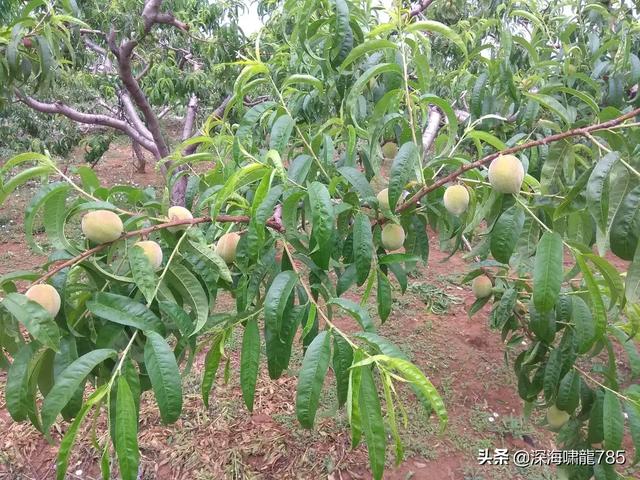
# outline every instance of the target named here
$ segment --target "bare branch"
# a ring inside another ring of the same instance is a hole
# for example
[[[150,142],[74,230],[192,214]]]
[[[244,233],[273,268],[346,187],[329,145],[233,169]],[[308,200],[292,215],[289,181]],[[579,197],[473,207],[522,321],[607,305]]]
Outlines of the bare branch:
[[[105,71],[109,72],[113,70],[113,66],[111,60],[108,55],[108,51],[104,48],[94,42],[86,36],[82,36],[83,41],[88,48],[96,53],[102,57],[102,65]]]
[[[435,0],[421,0],[418,5],[415,6],[409,13],[409,17],[414,17],[419,15],[425,11]]]
[[[29,107],[39,112],[53,114],[59,114],[79,123],[106,126],[121,131],[140,143],[143,147],[151,152],[157,151],[153,142],[151,142],[126,122],[120,119],[105,115],[81,112],[59,101],[51,103],[46,102],[42,102],[32,97],[23,94],[16,90],[16,94],[20,101]]]
[[[189,26],[175,18],[172,12],[164,13],[166,12],[160,12],[160,8],[163,0],[148,0],[145,5],[142,14],[144,21],[144,26],[145,34],[149,33],[154,24],[166,24],[171,25],[185,32],[189,31]]]
[[[442,114],[438,108],[434,106],[429,106],[429,113],[427,122],[427,126],[424,131],[422,136],[423,152],[423,158],[426,159],[429,151],[435,139],[440,128],[440,123],[442,118]]]
[[[144,136],[150,140],[148,141],[153,141],[153,137],[147,128],[141,120],[134,106],[130,96],[127,92],[124,91],[120,93],[120,98],[127,118],[136,130],[137,130]]]
[[[161,119],[165,117],[174,107],[173,105],[169,105],[165,107],[157,114],[158,119]]]
[[[198,109],[199,101],[198,97],[194,94],[192,94],[188,103],[183,127],[182,140],[184,141],[191,137],[192,135]]]

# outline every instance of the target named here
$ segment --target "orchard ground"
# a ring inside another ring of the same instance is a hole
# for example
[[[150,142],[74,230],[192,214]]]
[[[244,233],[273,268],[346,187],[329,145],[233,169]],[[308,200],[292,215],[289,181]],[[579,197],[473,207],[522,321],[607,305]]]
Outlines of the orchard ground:
[[[410,277],[408,293],[397,297],[389,321],[379,329],[382,335],[398,339],[398,345],[428,375],[445,399],[450,419],[448,429],[440,435],[436,419],[428,419],[413,395],[405,391],[408,428],[402,431],[406,460],[394,468],[392,447],[388,447],[386,479],[478,480],[549,479],[556,478],[550,467],[479,466],[477,458],[479,449],[553,449],[552,435],[539,425],[543,418],[538,411],[528,423],[522,417],[523,405],[518,396],[513,373],[505,364],[499,333],[490,331],[487,325],[488,306],[471,320],[466,313],[474,299],[468,285],[458,285],[468,266],[459,253],[445,261],[448,254],[438,249],[438,238],[430,236],[431,254],[428,267],[422,266]],[[289,373],[272,382],[263,367],[258,381],[254,414],[250,414],[243,405],[238,379],[240,338],[234,337],[229,348],[231,373],[228,385],[219,373],[209,410],[204,407],[200,394],[202,362],[210,343],[204,338],[191,373],[186,379],[184,408],[180,420],[171,426],[162,426],[152,392],[144,393],[141,407],[140,444],[144,479],[241,479],[248,478],[351,479],[370,478],[365,447],[352,450],[344,410],[338,410],[331,378],[326,381],[314,430],[303,430],[297,422],[295,412],[295,371],[301,364],[300,350],[295,350]],[[6,372],[0,372],[0,479],[53,479],[57,445],[50,445],[31,425],[13,423],[3,403]],[[0,208],[0,274],[22,269],[37,268],[45,259],[30,252],[24,241],[22,212],[37,186],[31,185]],[[149,165],[145,174],[134,174],[131,162],[131,148],[117,141],[94,169],[104,185],[120,183],[160,187],[162,180]],[[73,451],[68,478],[100,479],[98,452],[92,447],[91,422],[85,422],[79,446]],[[217,308],[231,310],[234,303],[230,297],[220,298]],[[68,424],[58,424],[53,436],[57,443]],[[348,330],[356,327],[344,318],[337,323]]]

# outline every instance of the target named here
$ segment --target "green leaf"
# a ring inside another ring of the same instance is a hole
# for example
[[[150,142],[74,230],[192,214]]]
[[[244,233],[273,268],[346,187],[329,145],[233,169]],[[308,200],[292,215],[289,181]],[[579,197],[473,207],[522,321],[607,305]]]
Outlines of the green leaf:
[[[145,331],[146,341],[144,349],[144,361],[160,412],[163,423],[171,423],[179,418],[182,407],[182,378],[174,354],[164,338],[154,331]]]
[[[360,391],[362,368],[349,368],[349,387],[347,396],[346,407],[347,415],[351,431],[351,447],[356,448],[359,444],[362,436],[361,413],[359,403]],[[364,358],[364,352],[357,348],[354,352],[354,359],[352,363],[357,363]]]
[[[29,399],[29,378],[30,364],[35,352],[35,343],[23,344],[15,355],[12,363],[8,370],[5,388],[5,395],[6,407],[14,421],[19,422],[26,419],[32,400]]]
[[[440,34],[444,36],[454,43],[466,56],[467,54],[467,50],[464,41],[458,34],[445,24],[432,20],[423,20],[409,25],[406,29],[407,32],[431,32]]]
[[[634,447],[635,452],[634,465],[640,461],[640,406],[636,404],[629,402],[625,402],[625,410],[627,414],[628,423],[630,432]]]
[[[575,199],[582,195],[593,171],[591,167],[590,169],[584,171],[576,181],[569,191],[569,192],[565,194],[564,199],[556,209],[553,214],[554,221],[555,220],[567,214],[572,211],[571,209],[576,203]]]
[[[53,358],[52,373],[55,380],[66,368],[78,358],[77,347],[75,337],[71,336],[65,336],[61,338],[60,347],[60,351],[56,353]],[[67,419],[74,417],[80,409],[83,401],[85,382],[83,381],[77,388],[75,393],[61,412],[64,418]]]
[[[387,422],[391,431],[391,435],[394,441],[395,447],[395,465],[397,466],[402,462],[404,455],[404,447],[399,432],[396,419],[395,408],[392,392],[393,384],[390,375],[385,372],[382,375],[387,414]]]
[[[576,337],[578,341],[578,351],[580,354],[584,354],[588,352],[594,344],[596,337],[596,326],[591,311],[585,301],[581,298],[577,296],[573,296],[573,300],[571,317],[573,321],[575,328]]]
[[[323,93],[324,87],[322,81],[315,77],[311,75],[305,74],[293,74],[286,78],[282,83],[282,88],[292,84],[296,84],[301,83],[310,85],[317,89],[319,93]]]
[[[287,114],[286,114],[279,117],[274,123],[271,130],[269,148],[280,153],[284,151],[288,144],[292,132],[296,122]]]
[[[561,379],[558,389],[556,404],[557,407],[562,410],[569,413],[573,413],[579,404],[580,384],[581,381],[580,376],[573,368]]]
[[[639,243],[640,231],[640,186],[637,186],[626,195],[612,222],[610,232],[610,246],[613,253],[625,260],[632,260]]]
[[[3,204],[7,197],[17,188],[30,180],[53,173],[53,169],[52,166],[36,166],[23,170],[8,181],[0,185],[0,205]]]
[[[631,371],[631,380],[636,379],[640,374],[640,356],[633,337],[629,338],[625,332],[618,327],[612,326],[610,330],[625,350]]]
[[[299,317],[304,313],[305,308],[301,306],[291,307],[294,301],[291,297],[293,288],[298,283],[298,278],[295,272],[288,270],[278,274],[273,281],[265,297],[264,308],[265,314],[265,328],[264,332],[266,348],[267,364],[270,377],[274,379],[279,377],[288,364],[294,334],[299,323]]]
[[[66,239],[64,231],[65,222],[68,215],[68,211],[66,203],[67,197],[67,192],[63,191],[58,191],[48,199],[44,205],[43,218],[44,227],[51,245],[55,248],[62,249],[75,253],[79,253],[75,247]]]
[[[360,57],[376,50],[389,49],[395,50],[398,48],[396,43],[385,39],[371,39],[353,48],[347,57],[345,58],[339,68],[343,70]]]
[[[640,242],[639,242],[632,262],[628,269],[625,284],[625,295],[627,302],[633,304],[640,303]]]
[[[244,402],[250,412],[253,411],[255,389],[258,373],[260,357],[260,338],[257,319],[255,316],[247,320],[243,337],[240,364],[240,381]]]
[[[375,326],[367,311],[357,303],[351,300],[344,298],[332,298],[326,303],[330,305],[337,305],[353,317],[366,332],[375,332]]]
[[[162,315],[167,317],[175,324],[182,335],[189,336],[193,331],[194,326],[191,318],[180,306],[173,302],[166,301],[162,301],[157,303],[162,314]]]
[[[195,242],[189,240],[186,245],[186,249],[203,258],[203,257],[208,261],[211,268],[215,269],[220,276],[225,282],[230,283],[232,282],[232,278],[230,270],[225,261],[208,246]]]
[[[57,416],[72,397],[79,386],[96,366],[106,360],[117,356],[117,351],[110,349],[97,349],[85,354],[73,362],[58,375],[54,384],[51,390],[44,400],[41,412],[43,431],[47,433],[55,421]]]
[[[326,374],[328,369],[331,351],[330,346],[330,334],[326,331],[321,331],[314,339],[307,349],[303,359],[301,368],[299,374],[296,397],[296,409],[297,417],[301,425],[305,428],[312,428],[319,402],[321,392]]]
[[[118,380],[116,406],[115,430],[116,436],[115,447],[119,465],[120,473],[122,480],[136,480],[138,477],[138,470],[140,457],[137,438],[138,431],[136,405],[130,388],[125,377],[120,376]]]
[[[329,192],[326,186],[318,182],[312,182],[308,188],[308,193],[312,218],[312,233],[318,249],[317,262],[321,268],[328,268],[332,245],[331,241],[333,233],[335,217],[334,209]]]
[[[391,286],[389,279],[382,270],[378,269],[377,276],[377,294],[376,298],[377,302],[378,311],[382,324],[386,321],[391,312],[392,300],[393,302]]]
[[[570,124],[572,123],[570,115],[566,108],[557,100],[553,97],[548,95],[538,94],[526,92],[523,92],[525,96],[526,96],[534,100],[546,108],[550,110],[563,120],[565,123]]]
[[[37,253],[44,253],[41,247],[34,240],[33,228],[36,216],[42,207],[44,205],[53,197],[64,192],[66,194],[71,187],[66,182],[56,182],[43,185],[33,198],[30,200],[29,205],[25,208],[24,221],[24,225],[25,237],[30,247]]]
[[[96,292],[91,300],[86,303],[87,309],[93,314],[106,320],[122,325],[133,327],[142,330],[151,330],[158,331],[162,329],[162,324],[156,315],[143,304],[124,296],[105,292]]]
[[[391,168],[389,178],[388,195],[390,211],[394,211],[404,189],[412,174],[414,165],[418,158],[418,150],[416,146],[413,142],[407,142],[402,145],[393,161]]]
[[[368,277],[370,271],[374,248],[373,243],[373,237],[370,220],[364,213],[359,213],[354,217],[353,224],[353,250],[356,273],[357,285],[360,286],[364,284]]]
[[[335,0],[336,14],[335,34],[334,35],[333,48],[336,52],[335,56],[332,60],[332,64],[335,66],[339,65],[345,60],[352,49],[353,48],[354,40],[353,32],[350,24],[349,5],[346,0]]]
[[[438,417],[440,422],[441,431],[444,431],[448,423],[448,415],[443,400],[433,385],[420,370],[417,366],[402,358],[387,357],[382,359],[384,363],[397,370],[403,378],[415,386],[418,391],[426,398]]]
[[[611,309],[615,306],[617,299],[621,296],[624,289],[624,285],[620,273],[615,267],[604,258],[594,254],[588,254],[584,256],[591,261],[600,272],[602,276],[609,288],[608,295]]]
[[[501,263],[508,264],[517,243],[520,238],[523,229],[525,218],[525,214],[523,210],[516,205],[514,205],[502,213],[496,222],[491,232],[490,243],[490,248],[492,256]]]
[[[65,480],[71,450],[74,444],[80,427],[87,415],[97,403],[98,404],[104,397],[108,391],[105,384],[90,395],[73,421],[65,433],[61,441],[56,461],[56,480]]]
[[[174,263],[168,268],[167,277],[172,287],[178,290],[183,300],[190,305],[196,316],[196,324],[191,335],[193,335],[202,329],[207,322],[209,310],[209,301],[206,293],[197,277],[192,273],[183,265]]]
[[[265,330],[270,330],[276,333],[278,336],[281,329],[284,312],[287,305],[287,301],[294,287],[298,281],[298,277],[294,271],[288,270],[279,273],[274,279],[265,296],[264,306]]]
[[[215,337],[209,350],[205,358],[204,364],[203,381],[202,379],[201,391],[204,403],[207,408],[209,407],[209,397],[222,355],[223,349],[224,334],[220,334]]]
[[[374,479],[378,480],[382,479],[385,461],[386,441],[386,437],[380,402],[374,381],[371,366],[358,367],[361,373],[360,389],[358,399],[361,424],[367,445],[370,466],[372,473]]]
[[[613,167],[618,160],[619,156],[618,152],[611,152],[598,161],[593,170],[586,186],[586,193],[587,207],[601,230],[605,232],[607,228],[609,209],[609,176]]]
[[[359,76],[351,88],[347,97],[346,103],[347,109],[352,119],[354,125],[359,132],[360,135],[367,135],[366,131],[362,130],[357,121],[356,106],[361,92],[368,86],[370,81],[378,75],[381,75],[385,73],[391,74],[402,75],[402,68],[397,63],[383,63],[374,65],[369,68]]]
[[[621,404],[619,399],[611,390],[606,390],[604,394],[603,413],[604,441],[603,447],[608,450],[619,450],[622,444],[624,432],[624,418]]]
[[[581,271],[588,290],[593,308],[593,312],[595,323],[595,340],[599,340],[605,333],[607,322],[607,316],[600,290],[592,273],[582,255],[578,253],[575,254],[576,261]]]
[[[545,370],[543,384],[543,389],[546,402],[551,402],[555,397],[559,382],[562,368],[562,350],[559,348],[554,348],[551,352],[545,366]]]
[[[349,382],[350,373],[349,369],[354,361],[353,349],[349,343],[340,335],[333,331],[333,369],[336,380],[338,407],[344,405],[348,398]]]
[[[553,309],[559,296],[563,273],[563,246],[562,239],[558,233],[545,232],[542,236],[538,245],[535,258],[533,277],[533,302],[539,312],[544,313]]]
[[[128,252],[129,265],[130,265],[132,276],[136,285],[146,299],[148,303],[152,301],[155,293],[158,280],[153,267],[150,262],[143,249],[139,246],[132,246]]]
[[[551,344],[554,340],[556,331],[555,316],[553,311],[540,312],[534,305],[530,305],[529,314],[529,321],[528,323],[529,327],[538,339],[547,344]]]
[[[2,304],[11,315],[22,324],[33,337],[45,346],[46,346],[58,352],[60,340],[60,331],[52,316],[39,303],[29,300],[26,296],[16,293],[10,293],[2,300]]]
[[[371,186],[362,172],[353,167],[345,166],[338,169],[339,173],[351,184],[358,194],[361,201],[364,201],[371,198],[375,198],[375,194]]]

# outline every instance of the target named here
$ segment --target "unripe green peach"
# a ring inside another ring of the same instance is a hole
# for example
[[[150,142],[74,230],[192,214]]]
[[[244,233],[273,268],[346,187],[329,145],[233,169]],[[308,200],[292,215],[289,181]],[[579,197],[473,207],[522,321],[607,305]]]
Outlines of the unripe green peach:
[[[382,147],[382,150],[384,158],[389,159],[395,159],[396,156],[398,151],[398,147],[396,143],[392,141],[388,141],[390,142],[386,142]]]
[[[169,221],[185,220],[189,220],[193,219],[192,213],[187,209],[181,206],[173,206],[168,209],[168,217]],[[188,226],[188,224],[184,224],[173,227],[169,227],[168,230],[174,233],[178,231],[185,230]]]
[[[492,292],[493,285],[491,280],[486,275],[482,275],[473,279],[472,284],[472,289],[474,296],[478,299],[488,297]]]
[[[402,227],[397,224],[390,223],[385,225],[382,231],[381,235],[382,243],[386,250],[393,251],[398,249],[402,247],[404,243],[405,239],[405,233]]]
[[[519,159],[512,155],[501,155],[492,161],[489,167],[488,178],[493,188],[500,193],[513,194],[519,192],[522,185],[525,173],[523,166]]]
[[[134,246],[137,246],[143,249],[145,255],[154,269],[158,269],[162,265],[163,257],[163,253],[161,248],[159,244],[154,241],[148,240],[146,241],[140,241],[135,243]]]
[[[389,205],[388,190],[386,187],[385,189],[381,190],[377,195],[378,202],[381,209],[389,209]]]
[[[117,239],[122,235],[124,228],[123,224],[119,216],[114,212],[106,210],[95,210],[84,215],[81,222],[82,233],[90,240],[100,244],[113,241]]]
[[[227,264],[231,264],[235,261],[236,255],[237,246],[240,239],[240,235],[235,232],[230,232],[221,236],[216,244],[215,253],[219,255]]]
[[[452,214],[457,216],[462,214],[467,210],[470,198],[468,190],[462,185],[454,185],[448,187],[445,191],[443,201],[445,208]]]
[[[60,309],[61,303],[61,299],[56,289],[50,285],[46,284],[37,284],[29,288],[25,294],[27,298],[38,303],[54,317],[56,316]]]
[[[550,427],[554,429],[558,429],[562,427],[570,418],[570,414],[558,408],[554,405],[553,405],[548,408],[546,415],[547,421]]]

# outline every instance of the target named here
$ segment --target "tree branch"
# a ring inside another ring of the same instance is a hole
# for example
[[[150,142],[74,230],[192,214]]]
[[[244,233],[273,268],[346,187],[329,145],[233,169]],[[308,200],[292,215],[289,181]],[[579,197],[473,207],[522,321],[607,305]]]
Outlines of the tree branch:
[[[623,123],[623,122],[640,114],[640,107],[609,121],[584,127],[573,129],[502,150],[486,156],[483,158],[462,166],[450,174],[440,179],[429,185],[424,186],[405,202],[400,205],[396,208],[396,213],[400,213],[416,205],[422,197],[444,185],[456,179],[465,172],[489,163],[500,155],[510,154],[535,147],[541,145],[545,145],[559,141],[574,136],[587,136],[593,132],[604,130],[614,127]]]
[[[185,32],[189,31],[189,26],[175,18],[172,12],[165,13],[159,11],[163,0],[147,0],[144,8],[142,14],[144,21],[144,27],[145,35],[149,33],[154,24],[166,24],[171,25]]]
[[[96,53],[102,57],[102,65],[106,71],[113,71],[113,66],[110,58],[109,59],[107,50],[94,42],[85,36],[83,34],[82,38],[85,44],[88,48]]]
[[[229,103],[233,95],[227,95],[223,100],[219,106],[212,112],[211,117],[214,118],[222,118],[224,111]],[[198,147],[199,143],[194,143],[185,148],[182,155],[189,155],[193,154]],[[185,137],[184,134],[185,131],[183,129],[183,141],[188,139],[190,137]],[[185,128],[186,126],[186,120],[185,122]],[[187,111],[187,116],[189,113]]]
[[[429,106],[429,113],[427,122],[427,126],[424,131],[422,136],[423,152],[423,158],[426,160],[429,151],[435,139],[440,128],[440,122],[442,118],[442,114],[438,108],[434,106]]]
[[[127,117],[135,129],[139,131],[141,135],[142,135],[149,139],[149,141],[153,141],[153,137],[147,128],[141,120],[134,106],[129,94],[125,91],[120,93],[120,98],[122,102],[123,108]]]
[[[103,250],[119,240],[139,236],[144,236],[156,231],[171,227],[183,225],[195,225],[205,223],[210,223],[214,220],[210,217],[206,216],[191,219],[179,220],[158,224],[134,231],[126,232],[117,239],[112,242],[103,243],[85,251],[74,257],[59,264],[38,279],[32,283],[32,285],[44,282],[63,269],[70,267]],[[219,215],[215,219],[216,222],[225,223],[250,223],[250,217],[246,216]],[[272,218],[266,221],[266,226],[282,233],[284,229],[281,224]]]
[[[197,114],[199,103],[198,97],[194,94],[192,94],[188,103],[184,122],[183,127],[182,140],[184,141],[192,136],[194,126]]]
[[[409,17],[414,17],[419,15],[425,11],[435,0],[421,0],[418,5],[415,6],[409,13]]]
[[[16,90],[16,94],[19,100],[26,105],[34,110],[44,113],[55,114],[59,114],[79,123],[106,126],[121,131],[140,144],[146,149],[153,152],[156,146],[142,135],[130,125],[126,121],[105,115],[101,114],[95,114],[82,112],[71,107],[59,101],[51,103],[40,101],[22,93]]]

